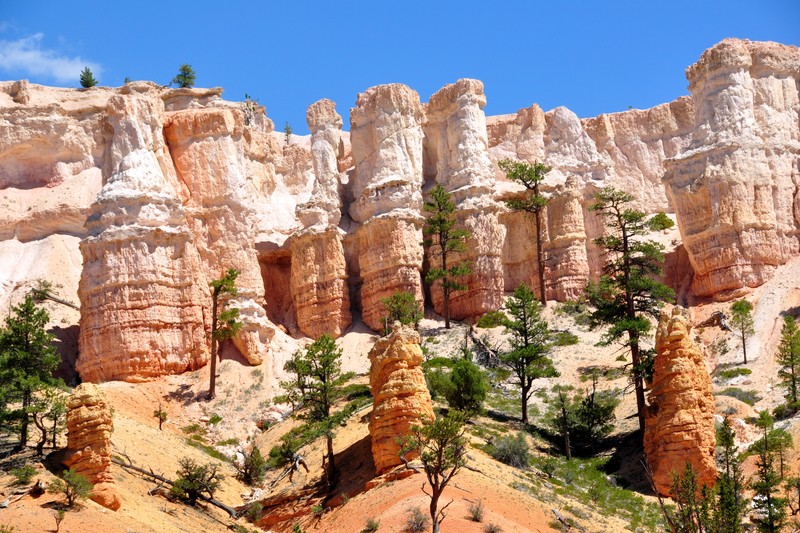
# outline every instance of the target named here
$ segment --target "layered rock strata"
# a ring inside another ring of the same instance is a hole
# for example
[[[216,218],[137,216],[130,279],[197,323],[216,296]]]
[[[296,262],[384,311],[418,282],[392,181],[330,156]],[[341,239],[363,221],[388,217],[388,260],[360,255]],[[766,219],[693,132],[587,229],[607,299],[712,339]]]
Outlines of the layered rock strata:
[[[422,206],[423,158],[423,115],[418,94],[406,86],[399,84],[372,87],[358,96],[356,107],[351,110],[351,137],[354,165],[351,187],[353,201],[349,208],[349,214],[359,225],[355,232],[355,245],[361,282],[360,292],[363,322],[375,330],[383,328],[384,306],[380,301],[398,291],[411,292],[419,302],[424,302],[420,272],[423,258],[421,227],[423,220],[420,214]]]
[[[78,291],[81,304],[80,355],[76,365],[83,381],[127,380],[136,381],[195,369],[208,362],[204,309],[209,299],[205,279],[201,276],[202,266],[181,202],[165,174],[172,165],[162,135],[163,105],[160,99],[145,95],[118,95],[110,99],[106,110],[110,139],[106,182],[93,205],[86,226],[87,236],[80,245],[84,263]]]
[[[74,390],[67,402],[68,411],[66,416],[67,432],[67,456],[63,463],[79,474],[85,476],[94,486],[89,495],[90,499],[107,508],[115,511],[120,508],[121,502],[111,470],[113,420],[110,406],[100,388],[90,383],[83,383]]]
[[[188,221],[203,263],[203,270],[208,280],[221,278],[229,268],[236,268],[240,273],[236,281],[238,296],[230,303],[239,309],[243,327],[233,342],[250,364],[260,364],[267,356],[269,342],[274,334],[273,326],[268,321],[264,307],[264,285],[255,248],[255,221],[252,200],[256,193],[253,185],[248,179],[248,159],[245,153],[243,138],[247,115],[241,108],[227,107],[209,107],[202,109],[186,109],[169,113],[165,126],[165,135],[179,181],[184,185],[182,193]]]
[[[673,472],[682,473],[687,462],[691,464],[697,476],[698,486],[712,486],[716,479],[715,449],[716,441],[714,422],[715,407],[710,377],[706,369],[703,351],[691,337],[691,324],[684,309],[675,306],[671,313],[662,312],[656,332],[656,355],[648,408],[645,418],[644,447],[646,458],[653,474],[654,485],[660,494],[669,495]]]
[[[321,100],[311,105],[307,111],[307,120],[311,133],[311,152],[315,181],[311,199],[297,208],[297,216],[305,228],[291,236],[290,245],[292,254],[291,293],[295,308],[298,327],[302,333],[315,339],[327,332],[335,338],[341,335],[351,322],[348,278],[342,241],[344,233],[338,226],[341,219],[341,185],[338,162],[344,151],[341,135],[342,118],[335,110],[335,104],[329,100]]]
[[[501,306],[504,289],[503,268],[501,254],[506,229],[498,221],[501,206],[492,199],[495,180],[488,149],[486,119],[483,110],[486,100],[482,83],[477,80],[463,79],[444,87],[433,95],[425,107],[425,177],[443,186],[455,203],[459,225],[471,233],[463,253],[454,253],[447,259],[453,264],[464,261],[470,265],[471,273],[462,280],[468,289],[451,293],[450,316],[456,319],[475,317]],[[443,312],[443,293],[438,281],[431,288],[431,297],[437,312]],[[428,260],[432,267],[440,267],[440,258],[431,256],[429,249]]]
[[[693,293],[703,296],[730,297],[731,292],[744,287],[755,287],[765,282],[776,268],[800,252],[800,126],[797,121],[800,110],[800,48],[773,43],[763,43],[726,39],[703,53],[699,61],[687,69],[689,88],[697,110],[690,147],[668,162],[664,181],[676,213],[681,234],[695,272]]]
[[[373,410],[370,418],[369,427],[372,445],[372,453],[377,474],[381,474],[392,468],[401,464],[399,438],[409,434],[411,426],[421,424],[425,419],[432,420],[434,417],[430,395],[428,391],[422,369],[423,355],[420,345],[420,336],[413,328],[395,323],[390,335],[379,338],[369,354],[370,366],[370,385],[373,397]]]

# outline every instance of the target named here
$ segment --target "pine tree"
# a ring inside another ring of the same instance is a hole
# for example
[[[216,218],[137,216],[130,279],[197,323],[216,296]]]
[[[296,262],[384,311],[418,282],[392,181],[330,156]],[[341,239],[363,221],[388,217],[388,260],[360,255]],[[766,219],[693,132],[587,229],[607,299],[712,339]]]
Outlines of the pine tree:
[[[773,454],[770,449],[769,434],[773,426],[774,420],[767,411],[762,411],[756,423],[763,431],[763,436],[756,463],[756,477],[752,479],[750,485],[755,494],[753,506],[760,516],[757,526],[758,531],[768,533],[776,533],[780,531],[786,518],[786,500],[775,495],[782,481],[780,475],[775,471]]]
[[[609,329],[603,336],[600,345],[607,345],[620,340],[630,350],[632,362],[631,371],[636,397],[640,430],[644,431],[645,383],[652,369],[652,358],[640,347],[641,339],[650,331],[651,323],[648,317],[656,318],[663,302],[674,298],[674,292],[668,287],[654,279],[661,271],[661,265],[664,259],[663,246],[644,237],[652,231],[662,229],[662,224],[655,219],[648,221],[644,212],[633,209],[630,205],[634,200],[633,195],[611,188],[603,188],[595,197],[595,203],[590,208],[602,215],[610,231],[604,236],[595,240],[596,244],[606,251],[609,258],[603,268],[603,273],[598,282],[589,284],[587,288],[588,300],[597,308],[590,316],[591,326],[609,325]]]
[[[785,398],[789,407],[792,412],[796,412],[800,406],[798,399],[798,381],[800,381],[800,331],[797,326],[794,317],[790,316],[784,316],[784,323],[781,334],[781,338],[776,359],[782,368],[779,370],[778,375],[781,380],[780,385],[787,390]]]
[[[386,315],[383,317],[384,325],[384,335],[390,334],[392,324],[397,321],[404,325],[411,325],[417,328],[420,321],[424,315],[421,306],[412,293],[405,291],[396,291],[393,295],[380,300],[386,311]]]
[[[210,382],[208,396],[209,400],[215,397],[216,374],[218,343],[233,337],[239,332],[243,324],[238,320],[239,316],[238,308],[227,306],[228,300],[238,295],[235,282],[240,272],[232,267],[222,278],[213,281],[209,284],[212,289],[212,320]]]
[[[182,64],[179,68],[178,73],[170,82],[175,84],[180,88],[191,88],[195,85],[196,77],[196,73],[189,64]]]
[[[713,521],[716,526],[715,531],[722,533],[739,533],[743,531],[742,520],[747,508],[747,501],[744,497],[743,492],[745,486],[741,466],[735,443],[735,434],[727,415],[717,433],[717,444],[719,448],[718,458],[720,471],[716,486],[717,496],[717,504],[714,510]]]
[[[34,414],[48,407],[37,399],[37,394],[56,386],[63,386],[63,381],[52,376],[60,362],[60,357],[53,344],[54,336],[45,330],[49,317],[46,310],[37,307],[32,296],[28,295],[21,304],[12,308],[11,313],[6,319],[4,328],[0,329],[0,410],[0,421],[4,427],[10,427],[10,422],[18,425],[20,438],[19,443],[20,448],[27,446],[30,424]],[[19,407],[9,409],[10,405]]]
[[[520,388],[522,417],[522,423],[528,423],[528,401],[532,393],[532,386],[535,379],[546,377],[555,377],[559,375],[547,355],[551,347],[551,336],[547,322],[541,316],[541,307],[533,292],[523,283],[513,293],[506,305],[510,317],[503,322],[507,333],[511,335],[510,342],[511,350],[500,356],[501,362],[515,374]]]
[[[505,172],[508,179],[522,184],[527,189],[527,196],[517,199],[513,199],[506,202],[509,208],[515,211],[521,211],[533,215],[535,226],[537,269],[539,288],[539,299],[544,307],[547,303],[545,276],[545,260],[543,248],[543,231],[544,223],[543,219],[544,209],[547,204],[547,199],[541,194],[540,187],[551,167],[538,162],[532,164],[505,159],[497,163],[501,170]]]
[[[280,382],[286,394],[280,399],[290,403],[304,413],[303,417],[315,426],[318,431],[325,435],[327,448],[325,459],[326,482],[330,491],[336,484],[337,476],[333,446],[334,430],[348,417],[352,414],[352,410],[346,408],[338,412],[334,412],[334,402],[341,397],[347,376],[341,373],[341,363],[342,349],[338,348],[330,335],[324,334],[305,350],[295,352],[285,365],[284,370],[295,376],[288,381]]]
[[[97,85],[98,81],[94,77],[92,72],[87,65],[81,72],[79,80],[82,87],[85,88],[89,88]]]
[[[466,240],[471,233],[463,229],[456,229],[455,206],[450,195],[441,185],[437,184],[431,191],[429,198],[425,203],[423,208],[425,212],[430,213],[423,228],[423,233],[426,237],[423,243],[428,248],[433,260],[425,278],[426,282],[432,284],[439,282],[443,295],[443,311],[446,329],[450,329],[450,297],[453,292],[467,289],[466,285],[456,280],[467,275],[472,271],[466,262],[448,266],[448,260],[452,252],[464,252]]]
[[[732,304],[731,309],[732,315],[730,321],[731,326],[739,332],[742,339],[742,344],[744,364],[747,364],[746,340],[754,333],[754,322],[752,316],[753,305],[748,301],[743,299],[737,301]]]

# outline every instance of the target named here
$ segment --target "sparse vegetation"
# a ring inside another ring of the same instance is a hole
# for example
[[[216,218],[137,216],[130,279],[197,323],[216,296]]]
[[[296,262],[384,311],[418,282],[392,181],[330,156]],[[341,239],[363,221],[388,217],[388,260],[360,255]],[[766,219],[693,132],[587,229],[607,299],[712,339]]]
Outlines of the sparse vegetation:
[[[218,489],[220,484],[224,477],[219,471],[217,464],[210,464],[200,465],[188,457],[184,457],[179,462],[180,469],[177,472],[178,477],[175,481],[170,491],[172,496],[185,502],[190,505],[195,505],[198,499],[204,496],[210,498],[214,498],[214,492]]]
[[[68,508],[72,508],[79,499],[85,499],[93,487],[89,480],[81,474],[77,473],[72,469],[63,471],[61,478],[57,478],[50,483],[47,490],[51,493],[56,494],[61,494],[65,497],[65,502]]]
[[[483,533],[500,533],[502,532],[502,528],[500,526],[493,523],[490,523],[485,525],[483,529]]]
[[[723,390],[716,393],[718,395],[729,396],[737,399],[752,406],[761,399],[761,396],[756,393],[755,391],[742,389],[737,387],[728,387]]]
[[[167,420],[168,416],[167,412],[163,409],[161,403],[159,403],[158,408],[153,413],[153,417],[158,420],[159,429],[161,432],[163,423]]]
[[[429,527],[430,519],[425,515],[423,513],[419,507],[413,507],[408,510],[408,514],[405,526],[405,530],[410,533],[422,533]]]
[[[476,522],[482,522],[484,517],[484,513],[485,511],[483,502],[480,498],[474,501],[469,501],[467,509],[468,513],[468,517],[471,521]]]
[[[268,467],[267,462],[256,445],[253,445],[252,449],[245,455],[244,462],[238,468],[238,478],[245,483],[249,485],[253,485],[260,482],[264,479]]]
[[[16,468],[11,469],[10,473],[14,478],[14,485],[23,485],[28,484],[37,473],[37,469],[33,466],[29,464],[25,464],[24,466]]]
[[[530,448],[526,436],[524,432],[519,432],[514,436],[502,436],[497,438],[494,443],[489,446],[488,451],[493,458],[501,462],[517,468],[527,468],[530,463]]]
[[[724,380],[730,380],[737,377],[751,375],[753,371],[747,368],[728,368],[723,370],[718,371],[717,376]]]

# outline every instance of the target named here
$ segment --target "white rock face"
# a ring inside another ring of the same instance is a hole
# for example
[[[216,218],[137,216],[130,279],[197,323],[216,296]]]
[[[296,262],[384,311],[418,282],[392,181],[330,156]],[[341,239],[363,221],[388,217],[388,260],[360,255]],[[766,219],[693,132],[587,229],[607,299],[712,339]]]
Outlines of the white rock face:
[[[740,288],[763,285],[778,265],[784,264],[800,250],[800,125],[797,120],[800,115],[800,49],[775,43],[757,43],[728,39],[703,53],[699,61],[687,70],[691,93],[697,110],[691,143],[687,150],[669,161],[664,181],[676,211],[679,227],[695,273],[693,288],[695,294],[725,299],[733,297]]]

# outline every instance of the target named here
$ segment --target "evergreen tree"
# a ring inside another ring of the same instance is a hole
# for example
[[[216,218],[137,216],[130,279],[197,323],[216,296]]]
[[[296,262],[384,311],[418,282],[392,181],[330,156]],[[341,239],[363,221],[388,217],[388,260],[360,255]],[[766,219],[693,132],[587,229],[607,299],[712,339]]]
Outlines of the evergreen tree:
[[[482,411],[487,392],[487,387],[485,378],[479,367],[468,359],[464,358],[457,361],[451,370],[450,377],[451,386],[447,388],[446,398],[450,407],[464,413],[467,418],[477,415]]]
[[[171,83],[176,84],[180,88],[191,88],[195,85],[196,77],[196,73],[189,64],[183,64],[179,67],[178,74],[172,79]]]
[[[732,315],[730,321],[731,326],[739,332],[742,339],[742,344],[744,364],[747,364],[746,340],[754,333],[754,322],[752,316],[753,305],[748,301],[743,299],[732,303],[731,310]]]
[[[786,518],[786,500],[775,495],[782,481],[780,475],[775,471],[773,454],[770,450],[769,439],[769,434],[773,426],[774,420],[767,411],[762,411],[756,423],[763,431],[762,443],[759,450],[756,465],[756,477],[752,479],[750,485],[755,494],[753,501],[753,506],[760,516],[757,526],[758,531],[769,533],[776,533],[780,531]]]
[[[717,504],[714,509],[713,522],[717,533],[739,533],[743,531],[742,520],[747,508],[747,501],[743,496],[744,484],[742,470],[735,443],[735,434],[727,415],[717,432],[717,444],[719,448],[718,459],[720,471],[716,486],[717,496]]]
[[[606,251],[608,259],[598,282],[589,284],[587,288],[588,300],[597,308],[590,316],[591,326],[608,325],[609,329],[603,336],[600,345],[607,345],[619,341],[629,348],[632,360],[631,373],[635,391],[640,430],[644,431],[645,383],[652,369],[652,356],[641,348],[641,339],[649,332],[651,325],[649,317],[656,318],[663,302],[674,298],[674,293],[670,288],[654,279],[661,271],[661,265],[664,259],[663,246],[644,237],[652,231],[663,228],[658,219],[647,220],[644,212],[633,209],[630,205],[635,199],[630,194],[611,188],[603,188],[595,197],[595,202],[590,208],[602,215],[609,231],[606,235],[595,240],[596,244]]]
[[[239,320],[239,309],[234,307],[227,307],[228,299],[238,296],[238,291],[235,286],[235,282],[240,272],[232,267],[222,278],[213,281],[209,284],[212,289],[212,319],[210,383],[208,396],[209,400],[215,397],[216,374],[218,343],[233,337],[239,332],[243,324]]]
[[[544,307],[547,303],[545,276],[545,258],[542,244],[544,223],[543,219],[544,209],[548,200],[540,193],[540,186],[551,167],[538,162],[532,164],[505,159],[497,163],[501,170],[505,172],[508,179],[521,184],[526,188],[528,194],[524,197],[510,200],[506,202],[509,208],[515,211],[521,211],[533,215],[535,225],[537,268],[539,290],[539,299]]]
[[[391,326],[396,320],[404,325],[413,325],[416,329],[420,321],[424,316],[421,306],[412,293],[405,291],[396,291],[392,296],[382,299],[381,302],[386,310],[386,314],[383,319],[384,323],[384,335],[388,334],[391,330]]]
[[[285,365],[284,370],[295,375],[290,381],[281,382],[281,386],[286,393],[280,400],[289,402],[303,412],[303,417],[315,426],[320,433],[325,435],[327,448],[325,459],[326,482],[330,491],[336,484],[336,472],[333,444],[334,430],[353,412],[347,409],[334,413],[334,402],[343,396],[343,389],[347,376],[341,373],[341,362],[342,350],[336,347],[334,340],[329,334],[324,334],[306,349],[295,352]]]
[[[546,377],[555,377],[559,375],[547,355],[551,347],[551,336],[547,322],[541,316],[541,306],[530,289],[523,283],[514,292],[507,302],[506,307],[510,317],[503,322],[507,333],[511,335],[510,342],[511,350],[500,356],[501,363],[513,372],[520,387],[522,418],[522,423],[528,423],[528,401],[532,393],[532,386],[535,379]]]
[[[776,360],[781,366],[778,375],[781,380],[780,385],[787,390],[785,398],[789,407],[792,412],[796,412],[800,406],[800,402],[798,402],[798,381],[800,381],[800,331],[797,326],[794,317],[790,316],[784,316],[784,323],[781,334],[781,339]]]
[[[97,85],[98,81],[94,77],[92,72],[87,65],[81,72],[79,79],[80,83],[83,88],[89,88]]]
[[[450,329],[450,297],[453,292],[467,289],[466,285],[456,280],[471,273],[469,265],[463,262],[448,266],[448,258],[452,257],[451,252],[464,252],[466,240],[470,235],[469,231],[461,229],[456,229],[455,206],[450,195],[441,185],[437,184],[431,191],[429,198],[425,203],[423,208],[429,215],[423,228],[423,233],[426,237],[423,243],[429,250],[432,260],[431,265],[425,278],[426,282],[432,284],[439,282],[443,295],[443,309],[446,329]],[[435,262],[439,266],[432,266]]]
[[[707,486],[698,486],[696,475],[691,463],[686,461],[684,471],[680,474],[673,471],[670,493],[677,507],[674,523],[678,533],[704,533],[712,531],[710,527],[711,521],[711,509],[710,505],[713,501],[713,491]]]
[[[546,424],[553,430],[562,437],[565,456],[569,461],[572,457],[572,437],[576,430],[577,426],[575,402],[571,394],[573,386],[556,385],[553,389],[555,396],[553,400],[549,403],[546,418]]]
[[[14,424],[19,429],[19,448],[26,447],[29,435],[29,426],[35,413],[45,410],[47,406],[37,398],[37,394],[56,386],[63,386],[63,381],[52,376],[61,360],[53,344],[54,336],[45,330],[49,317],[46,310],[37,307],[32,296],[28,295],[21,304],[12,308],[11,313],[6,319],[4,328],[0,329],[0,411],[0,425],[7,428]]]
[[[289,146],[291,139],[293,133],[293,129],[289,122],[287,121],[286,121],[283,129],[285,137],[285,144]]]
[[[438,510],[438,502],[445,488],[466,463],[467,457],[467,444],[468,440],[465,434],[464,420],[461,415],[455,413],[432,421],[427,421],[423,426],[412,426],[411,433],[402,442],[401,457],[413,451],[418,451],[426,477],[431,488],[431,493],[427,492],[423,483],[423,490],[431,499],[429,510],[433,525],[432,529],[433,533],[439,533],[441,523],[445,517],[444,508]]]

